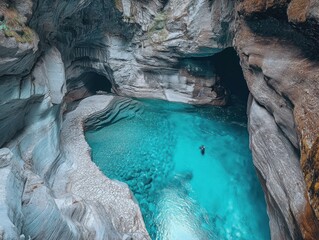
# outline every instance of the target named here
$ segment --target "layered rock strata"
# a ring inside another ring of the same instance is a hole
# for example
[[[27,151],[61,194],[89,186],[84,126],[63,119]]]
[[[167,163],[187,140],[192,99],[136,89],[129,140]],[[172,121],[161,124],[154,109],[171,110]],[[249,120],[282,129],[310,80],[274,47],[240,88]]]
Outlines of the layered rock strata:
[[[86,222],[91,224],[87,227],[93,228],[97,239],[124,239],[132,237],[134,239],[149,239],[138,204],[134,200],[133,195],[126,184],[108,179],[91,160],[90,148],[84,138],[84,127],[85,123],[88,118],[92,121],[101,115],[106,115],[107,112],[111,112],[113,121],[118,113],[116,105],[119,101],[117,98],[113,100],[112,96],[97,95],[84,99],[75,110],[67,114],[63,123],[61,138],[62,153],[65,160],[56,173],[56,179],[52,188],[61,194],[66,190],[61,186],[65,186],[68,192],[89,203],[94,212],[86,215],[92,219]],[[129,99],[126,105],[132,105]],[[101,222],[96,221],[97,216]],[[118,234],[113,233],[118,232]]]
[[[23,176],[21,167],[17,165],[13,159],[13,155],[11,151],[7,148],[2,148],[0,151],[0,174],[1,178],[0,193],[0,206],[1,204],[0,213],[0,219],[1,223],[0,228],[0,239],[18,239],[20,238],[21,229],[23,225],[23,216],[20,201],[16,201],[16,199],[21,199],[24,187],[25,177]],[[22,233],[21,237],[23,237]]]
[[[138,206],[132,199],[128,188],[124,185],[117,183],[105,185],[117,187],[117,196],[122,193],[123,199],[113,210],[113,202],[105,206],[105,202],[82,198],[73,192],[84,194],[85,190],[71,192],[67,189],[71,184],[71,173],[76,173],[75,168],[76,164],[65,157],[70,155],[61,150],[60,132],[62,124],[63,100],[66,89],[65,67],[62,55],[56,47],[46,45],[40,41],[38,35],[32,30],[32,35],[22,39],[25,33],[20,31],[29,29],[24,25],[31,16],[32,1],[16,1],[0,5],[1,14],[5,16],[0,26],[6,30],[0,32],[1,47],[0,76],[0,107],[1,113],[0,122],[1,145],[6,145],[9,149],[1,149],[1,169],[2,173],[1,196],[1,239],[103,239],[148,239],[148,235],[145,229]],[[120,214],[118,208],[124,204],[126,211]],[[114,199],[113,192],[109,196]],[[119,220],[119,216],[127,221]],[[13,24],[9,21],[18,21]],[[15,24],[19,24],[19,28]]]
[[[243,1],[238,7],[239,16],[238,27],[234,43],[241,59],[241,65],[250,91],[254,99],[252,109],[249,113],[250,123],[251,144],[255,163],[266,192],[274,192],[267,198],[268,206],[272,206],[269,210],[271,229],[273,239],[316,239],[319,235],[317,200],[315,192],[316,172],[315,164],[316,158],[316,140],[318,136],[318,108],[319,100],[317,79],[319,66],[315,56],[318,51],[317,43],[309,34],[313,29],[312,21],[317,21],[309,12],[308,19],[297,15],[309,10],[309,4],[304,4],[299,1],[256,1],[260,4],[253,5],[248,1]],[[272,123],[265,119],[259,118],[263,114],[257,110],[257,105],[264,109],[265,114],[272,117]],[[271,159],[275,159],[281,166],[266,167],[261,165],[273,163]],[[287,195],[280,200],[276,200],[276,195],[281,192]],[[284,199],[289,203],[289,207],[283,207]],[[282,220],[275,224],[272,222],[280,220],[279,213],[283,215]],[[286,225],[286,234],[282,235],[282,228]],[[282,190],[276,189],[273,184],[280,186]],[[265,173],[265,169],[271,169],[271,172]],[[287,174],[288,167],[293,172]],[[302,171],[304,178],[299,177]],[[259,123],[264,122],[265,127]],[[280,144],[278,137],[282,138]],[[295,181],[295,185],[290,185]],[[290,176],[285,180],[286,176]]]
[[[206,0],[197,2],[190,0],[182,2],[176,1],[150,1],[141,3],[140,1],[103,1],[74,1],[64,5],[58,1],[38,1],[37,9],[30,23],[40,34],[40,38],[57,46],[62,53],[65,66],[68,89],[67,99],[75,100],[90,95],[83,77],[86,72],[93,72],[105,77],[113,86],[112,91],[125,96],[148,97],[154,97],[174,101],[180,101],[192,103],[218,103],[222,105],[226,103],[226,99],[217,94],[212,89],[216,82],[216,73],[211,65],[210,74],[206,74],[209,57],[231,45],[233,33],[234,3],[219,1],[212,3]],[[47,9],[51,9],[57,14],[53,15]]]

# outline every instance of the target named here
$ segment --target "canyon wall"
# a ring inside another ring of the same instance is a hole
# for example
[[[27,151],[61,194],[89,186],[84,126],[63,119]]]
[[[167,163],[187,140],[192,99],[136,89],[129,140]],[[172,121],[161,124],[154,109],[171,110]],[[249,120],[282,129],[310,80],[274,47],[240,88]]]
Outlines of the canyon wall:
[[[74,149],[81,149],[80,154],[89,158],[89,147],[75,144],[83,135],[83,120],[69,117],[81,111],[68,113],[63,121],[63,114],[74,109],[78,101],[88,96],[104,91],[123,96],[157,98],[194,104],[226,105],[230,94],[220,76],[216,64],[218,54],[228,47],[234,47],[240,58],[240,62],[250,93],[248,105],[249,133],[254,162],[267,202],[272,239],[316,239],[319,234],[318,166],[319,156],[319,136],[318,32],[318,5],[315,0],[302,1],[274,0],[235,1],[225,0],[153,0],[149,1],[127,0],[73,0],[69,1],[53,0],[9,0],[0,2],[0,144],[2,148],[0,152],[1,189],[0,239],[32,238],[37,239],[149,239],[138,207],[126,186],[111,181],[88,163],[93,174],[100,176],[101,182],[118,189],[119,195],[88,180],[74,154]],[[78,183],[82,181],[85,187],[91,189],[96,197],[88,196]],[[119,208],[125,201],[129,207],[121,212]],[[109,198],[104,199],[101,193],[107,191]],[[74,129],[73,135],[66,134],[67,129]]]
[[[316,4],[302,1],[257,1],[253,4],[249,1],[243,1],[237,7],[239,18],[234,43],[241,59],[241,65],[253,100],[249,102],[249,130],[254,161],[265,192],[268,205],[272,239],[316,239],[319,235],[317,198],[315,185],[316,181],[316,164],[318,148],[317,144],[319,127],[318,114],[319,97],[318,93],[319,87],[317,78],[319,66],[317,60],[318,46],[316,27],[318,20],[312,13],[317,8]],[[287,229],[285,235],[283,229]]]

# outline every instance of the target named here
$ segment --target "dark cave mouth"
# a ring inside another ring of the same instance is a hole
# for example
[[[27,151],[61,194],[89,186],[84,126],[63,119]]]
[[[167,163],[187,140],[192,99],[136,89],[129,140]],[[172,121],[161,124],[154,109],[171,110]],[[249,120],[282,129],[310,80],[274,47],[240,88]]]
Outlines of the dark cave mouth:
[[[239,57],[237,53],[233,47],[229,47],[220,52],[213,56],[213,61],[217,76],[219,76],[222,85],[229,91],[231,96],[234,96],[239,99],[243,101],[247,102],[249,94],[249,90],[240,65],[240,61]]]
[[[212,97],[212,105],[223,106],[238,102],[246,103],[248,99],[249,93],[248,87],[243,75],[242,69],[240,65],[240,60],[237,53],[233,47],[229,47],[211,56],[203,56],[189,57],[180,59],[178,68],[186,70],[191,75],[196,77],[200,83],[194,91],[194,96],[196,96],[200,93],[202,88],[206,88],[206,94]],[[72,80],[69,84],[68,89],[70,89],[67,95],[67,102],[76,101],[96,94],[117,93],[116,89],[116,85],[112,84],[113,82],[104,75],[94,71],[87,71]],[[206,82],[204,85],[200,85],[204,82]],[[210,88],[209,82],[211,82],[211,86]],[[217,103],[220,99],[220,104]]]
[[[249,94],[249,91],[243,73],[242,69],[240,65],[240,60],[235,49],[232,47],[230,47],[225,49],[220,52],[213,55],[214,56],[194,57],[184,58],[180,60],[179,67],[187,70],[188,73],[194,76],[206,79],[210,79],[215,78],[215,83],[212,87],[212,91],[215,91],[217,95],[222,94],[226,91],[229,96],[235,101],[239,100],[243,102],[247,102]]]
[[[82,74],[78,77],[74,78],[70,80],[67,87],[68,91],[65,97],[65,101],[68,105],[67,109],[72,110],[78,105],[79,101],[90,96],[98,94],[104,94],[113,93],[114,88],[112,82],[105,76],[95,72],[90,71]]]
[[[84,84],[84,86],[90,94],[94,95],[95,94],[100,91],[108,93],[111,93],[112,91],[112,85],[111,81],[104,76],[94,72],[85,72],[87,73],[83,73],[79,78]]]

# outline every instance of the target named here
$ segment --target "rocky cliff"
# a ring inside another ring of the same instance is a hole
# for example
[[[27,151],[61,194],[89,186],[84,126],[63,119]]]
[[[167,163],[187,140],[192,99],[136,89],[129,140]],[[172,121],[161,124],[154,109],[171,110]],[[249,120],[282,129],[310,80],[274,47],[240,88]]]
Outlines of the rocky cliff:
[[[237,7],[240,20],[234,42],[241,59],[241,65],[253,100],[249,102],[250,110],[248,111],[250,126],[251,145],[255,163],[265,191],[268,204],[272,234],[273,239],[315,239],[319,236],[318,231],[318,218],[317,199],[315,187],[316,181],[316,159],[318,131],[318,106],[319,102],[317,73],[319,66],[316,59],[318,51],[316,36],[316,26],[318,19],[313,13],[317,7],[315,2],[299,1],[256,1],[254,5],[248,1],[243,1]],[[284,227],[289,234],[283,234]]]
[[[314,0],[252,0],[231,1],[227,0],[152,0],[148,1],[128,0],[42,0],[2,0],[0,4],[0,144],[2,148],[0,152],[1,189],[0,239],[33,238],[38,239],[149,239],[140,212],[126,185],[114,182],[103,176],[90,160],[89,149],[83,138],[84,120],[88,117],[99,119],[95,112],[104,112],[108,104],[114,107],[119,100],[112,101],[108,98],[95,98],[82,103],[78,109],[63,116],[65,112],[74,109],[78,101],[100,91],[111,92],[121,96],[148,97],[198,104],[224,105],[228,103],[232,86],[237,86],[240,79],[235,76],[226,77],[221,69],[232,62],[225,54],[231,47],[236,49],[250,94],[248,102],[249,132],[255,166],[267,200],[272,239],[316,239],[319,234],[319,173],[319,142],[318,25],[318,3]]]

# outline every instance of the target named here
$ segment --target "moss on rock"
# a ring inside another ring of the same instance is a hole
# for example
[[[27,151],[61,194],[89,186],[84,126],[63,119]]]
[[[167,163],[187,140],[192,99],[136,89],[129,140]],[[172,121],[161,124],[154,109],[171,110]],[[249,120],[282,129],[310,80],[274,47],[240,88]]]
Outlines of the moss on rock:
[[[159,13],[155,16],[153,23],[150,27],[148,31],[148,35],[151,40],[156,43],[160,43],[166,40],[168,36],[168,32],[166,28],[167,14],[163,12]]]
[[[14,37],[17,42],[24,43],[29,43],[33,41],[34,37],[34,33],[28,26],[27,27],[23,21],[23,17],[16,11],[17,10],[8,6],[0,8],[0,14],[3,15],[3,19],[0,23],[0,31],[3,31],[5,36],[8,37]]]

